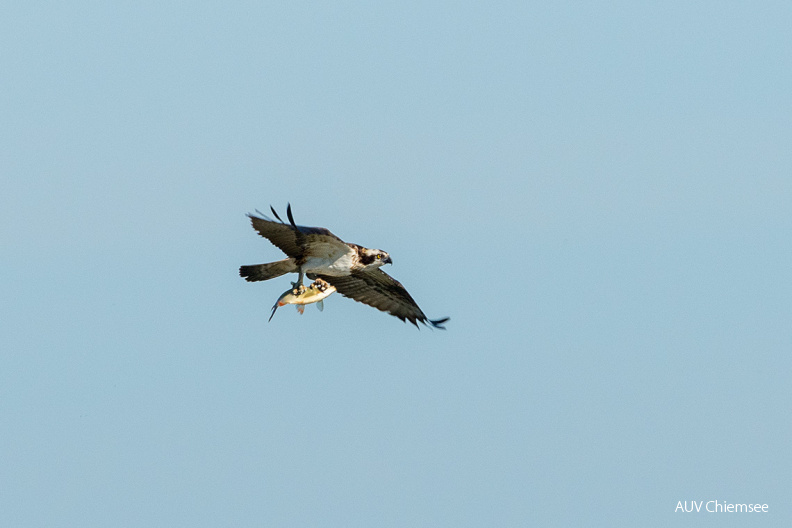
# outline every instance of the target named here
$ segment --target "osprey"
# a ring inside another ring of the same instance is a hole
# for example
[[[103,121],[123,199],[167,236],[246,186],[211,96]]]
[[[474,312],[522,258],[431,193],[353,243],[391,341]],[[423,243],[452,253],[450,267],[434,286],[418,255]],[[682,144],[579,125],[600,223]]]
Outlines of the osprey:
[[[273,221],[258,211],[262,218],[248,213],[254,230],[284,252],[288,258],[276,262],[254,265],[240,266],[239,275],[250,282],[268,280],[289,273],[298,273],[298,279],[294,286],[299,289],[305,276],[312,280],[319,278],[331,284],[342,295],[389,313],[404,321],[409,321],[417,327],[419,322],[444,330],[443,324],[450,318],[429,320],[403,286],[379,268],[385,264],[392,263],[392,259],[387,252],[344,242],[325,228],[299,226],[295,224],[289,203],[287,207],[288,224],[282,221],[272,206],[271,210],[277,221]]]

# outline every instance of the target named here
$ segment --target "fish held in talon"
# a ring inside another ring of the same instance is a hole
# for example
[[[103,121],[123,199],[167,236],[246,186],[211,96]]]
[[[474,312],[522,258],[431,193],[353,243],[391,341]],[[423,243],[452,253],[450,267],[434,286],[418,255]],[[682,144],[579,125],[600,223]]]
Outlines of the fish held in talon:
[[[290,304],[294,304],[300,314],[304,314],[304,305],[317,303],[317,307],[321,312],[323,309],[323,300],[336,291],[335,287],[323,280],[317,278],[314,282],[306,288],[305,286],[296,284],[280,296],[273,307],[269,320],[271,320],[278,307]]]

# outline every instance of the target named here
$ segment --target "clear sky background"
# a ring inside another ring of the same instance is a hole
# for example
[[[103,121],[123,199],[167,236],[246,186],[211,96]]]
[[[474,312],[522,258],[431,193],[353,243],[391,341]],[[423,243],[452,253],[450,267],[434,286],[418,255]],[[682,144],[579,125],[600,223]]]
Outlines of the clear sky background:
[[[144,2],[12,2],[0,18],[0,454],[0,525],[20,527],[192,526],[789,526],[792,521],[792,357],[792,29],[789,2],[401,2]],[[298,223],[326,227],[345,240],[389,251],[395,263],[385,270],[403,283],[430,318],[451,317],[447,331],[420,330],[336,294],[301,316],[288,306],[266,321],[288,278],[252,284],[238,278],[238,266],[282,259],[282,253],[252,231],[245,213],[291,202]],[[769,504],[768,514],[674,514],[678,500]]]

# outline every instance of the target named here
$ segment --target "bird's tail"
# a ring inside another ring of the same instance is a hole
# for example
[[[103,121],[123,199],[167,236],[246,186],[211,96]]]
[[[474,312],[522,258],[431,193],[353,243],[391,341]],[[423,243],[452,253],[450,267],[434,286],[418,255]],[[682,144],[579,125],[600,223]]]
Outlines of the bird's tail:
[[[239,270],[240,276],[250,282],[267,280],[278,277],[284,274],[292,272],[299,272],[298,267],[293,258],[288,258],[280,261],[256,265],[241,266]]]

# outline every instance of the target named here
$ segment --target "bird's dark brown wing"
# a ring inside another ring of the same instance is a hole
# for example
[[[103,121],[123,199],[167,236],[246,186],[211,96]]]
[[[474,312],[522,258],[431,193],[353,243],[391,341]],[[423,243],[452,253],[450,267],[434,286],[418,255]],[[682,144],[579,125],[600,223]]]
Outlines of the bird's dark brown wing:
[[[305,252],[306,244],[314,242],[324,242],[344,249],[348,247],[342,240],[325,228],[301,226],[274,221],[249,214],[253,228],[263,237],[267,239],[288,256],[294,258],[301,258]]]
[[[417,327],[419,322],[430,325],[436,328],[445,329],[442,325],[449,319],[429,320],[403,286],[396,280],[380,269],[373,270],[355,272],[347,276],[335,276],[317,275],[321,278],[333,285],[339,293],[354,300],[368,305],[395,316],[404,321],[409,321]]]

